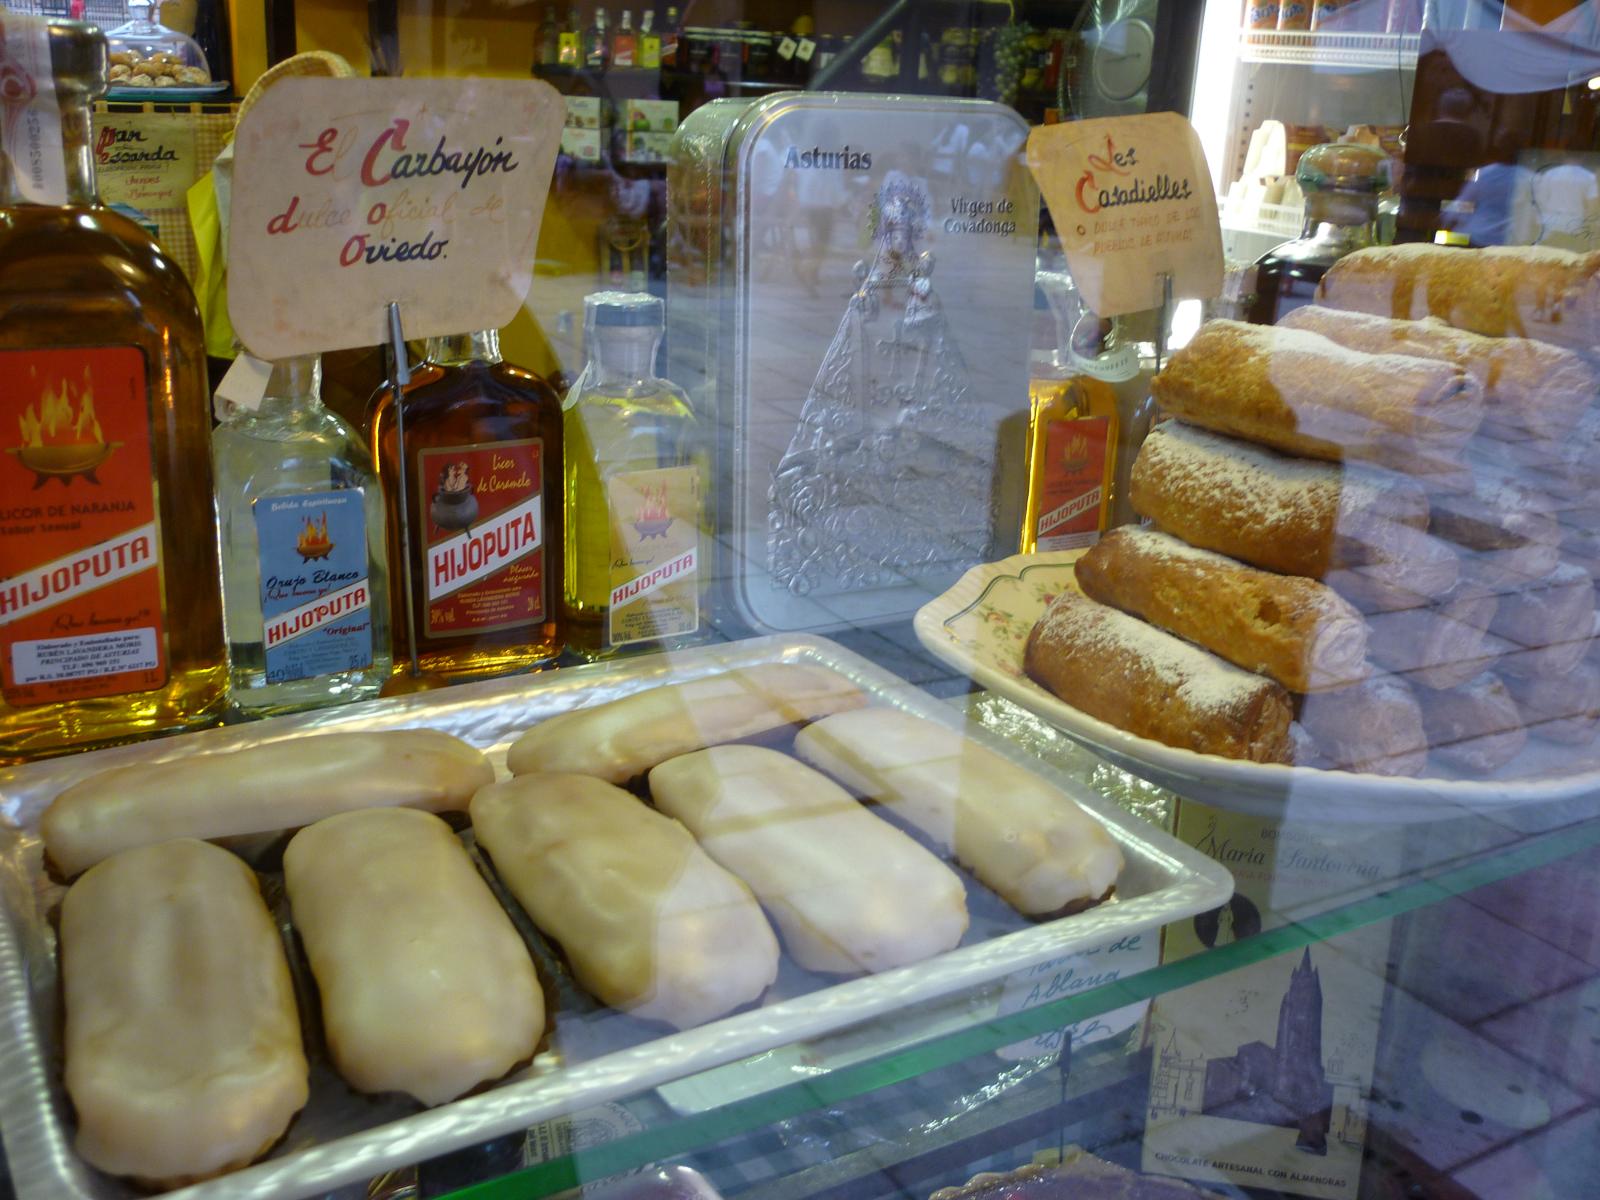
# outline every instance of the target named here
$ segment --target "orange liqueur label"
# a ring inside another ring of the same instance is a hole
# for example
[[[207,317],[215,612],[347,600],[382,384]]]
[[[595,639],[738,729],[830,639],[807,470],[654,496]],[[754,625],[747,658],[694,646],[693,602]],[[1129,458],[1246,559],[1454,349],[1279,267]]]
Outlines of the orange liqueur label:
[[[136,346],[0,351],[0,649],[0,687],[7,705],[20,707],[151,690],[166,683],[167,668],[144,354]]]

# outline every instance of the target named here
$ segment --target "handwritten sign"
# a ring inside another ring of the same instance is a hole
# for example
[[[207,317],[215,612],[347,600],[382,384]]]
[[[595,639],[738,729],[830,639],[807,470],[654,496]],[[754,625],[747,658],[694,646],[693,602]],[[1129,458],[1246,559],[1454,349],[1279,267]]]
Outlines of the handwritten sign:
[[[187,190],[211,165],[200,161],[197,145],[198,124],[189,113],[107,112],[95,116],[93,137],[96,178],[103,201],[124,203],[145,212],[185,208]]]
[[[1154,968],[1159,962],[1159,932],[1125,936],[1112,943],[1041,963],[1007,977],[996,1014],[1001,1017],[1114,983],[1121,978]],[[1078,1047],[1121,1034],[1136,1025],[1150,1005],[1148,1001],[1140,1001],[1088,1018],[1064,1029],[1050,1030],[1031,1039],[1002,1047],[995,1053],[1005,1060],[1019,1060],[1059,1056],[1066,1036]]]
[[[409,338],[504,327],[515,316],[531,283],[537,238],[564,119],[561,97],[542,81],[473,79],[361,80],[292,77],[276,85],[250,110],[237,132],[229,248],[229,314],[246,348],[264,360],[376,344],[386,340],[385,305],[398,300]]]
[[[1161,274],[1170,274],[1174,298],[1215,296],[1221,289],[1223,260],[1218,214],[1209,173],[1197,134],[1186,119],[1170,112],[1043,125],[1030,132],[1026,156],[1057,228],[1073,279],[1089,308],[1104,317],[1156,308],[1162,301]]]

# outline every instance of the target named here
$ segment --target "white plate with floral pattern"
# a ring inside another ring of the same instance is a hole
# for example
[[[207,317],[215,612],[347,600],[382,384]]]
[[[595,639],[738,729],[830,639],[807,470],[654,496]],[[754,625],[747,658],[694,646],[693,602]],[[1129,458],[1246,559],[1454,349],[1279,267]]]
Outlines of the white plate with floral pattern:
[[[1073,566],[1082,549],[1011,557],[970,569],[951,589],[923,605],[913,621],[917,637],[931,653],[987,688],[1050,722],[1069,736],[1132,773],[1188,797],[1223,808],[1271,817],[1398,822],[1437,820],[1506,807],[1593,797],[1600,800],[1600,743],[1591,760],[1575,765],[1571,755],[1530,737],[1528,748],[1507,766],[1484,778],[1404,778],[1243,761],[1171,747],[1124,731],[1083,712],[1026,678],[1022,663],[1027,636],[1051,599],[1064,589],[1076,589]]]

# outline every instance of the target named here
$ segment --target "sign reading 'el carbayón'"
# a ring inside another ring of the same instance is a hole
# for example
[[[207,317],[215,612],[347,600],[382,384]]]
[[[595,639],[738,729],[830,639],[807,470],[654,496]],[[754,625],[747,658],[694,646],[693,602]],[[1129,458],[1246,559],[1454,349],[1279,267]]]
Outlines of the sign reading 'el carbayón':
[[[230,317],[245,346],[258,358],[274,359],[383,342],[387,302],[400,302],[408,336],[417,338],[505,326],[516,314],[531,282],[539,228],[564,120],[564,105],[555,90],[540,81],[476,79],[361,80],[306,78],[284,80],[249,110],[238,131],[230,238]]]
[[[1171,275],[1173,298],[1206,298],[1220,292],[1223,262],[1218,215],[1209,172],[1196,133],[1186,119],[1170,112],[1064,123],[1034,128],[1028,140],[1027,157],[1055,224],[1076,286],[1091,309],[1104,318],[1158,307],[1162,299],[1161,275]]]

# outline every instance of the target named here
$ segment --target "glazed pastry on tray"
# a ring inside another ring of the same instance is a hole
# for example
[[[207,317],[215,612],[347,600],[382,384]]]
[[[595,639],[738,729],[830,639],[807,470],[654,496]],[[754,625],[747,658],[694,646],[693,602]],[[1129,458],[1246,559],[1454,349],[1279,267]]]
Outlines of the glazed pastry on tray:
[[[1023,663],[1028,677],[1078,709],[1128,732],[1180,748],[1259,762],[1291,762],[1291,700],[1282,685],[1244,670],[1118,610],[1067,590],[1055,597],[1028,637]]]
[[[795,752],[857,794],[868,797],[933,841],[1024,915],[1043,916],[1097,901],[1110,891],[1123,865],[1122,855],[1104,827],[1061,790],[995,752],[932,721],[893,708],[875,707],[823,718],[797,734]]]
[[[77,1151],[99,1169],[165,1190],[245,1166],[274,1146],[308,1098],[308,1069],[284,946],[252,871],[234,855],[207,842],[185,839],[126,850],[95,865],[68,889],[60,911],[61,981],[65,1012],[65,1084],[78,1118]]]
[[[560,944],[579,983],[607,1005],[683,1029],[701,1024],[759,998],[778,973],[778,942],[749,888],[708,856],[682,826],[616,786],[590,776],[533,774],[489,786],[473,797],[470,810],[476,840],[534,924]]]
[[[1297,455],[1333,461],[1356,458],[1403,469],[1413,466],[1418,455],[1445,459],[1465,445],[1482,420],[1483,400],[1480,384],[1454,364],[1397,355],[1371,355],[1349,350],[1319,335],[1294,329],[1214,319],[1203,326],[1186,346],[1174,353],[1151,387],[1162,409],[1188,422]]]
[[[591,774],[621,785],[669,758],[713,745],[745,739],[865,705],[866,694],[838,672],[807,664],[768,664],[735,670],[682,684],[657,686],[613,701],[553,716],[522,735],[509,749],[507,762],[514,775],[535,772]]]
[[[1334,307],[1398,318],[1438,317],[1457,328],[1492,337],[1531,337],[1590,355],[1600,341],[1600,255],[1525,245],[1467,249],[1415,243],[1362,249],[1339,259],[1319,284],[1318,302]]]
[[[57,796],[41,819],[42,832],[49,859],[67,878],[121,849],[182,837],[212,839],[295,829],[340,812],[383,806],[405,806],[434,811],[463,810],[476,789],[494,780],[493,769],[481,752],[457,738],[428,728],[375,732],[314,734],[233,751],[113,768],[74,785]]]
[[[1367,675],[1367,629],[1359,613],[1332,590],[1313,580],[1255,569],[1213,552],[1195,549],[1166,533],[1126,526],[1110,532],[1076,561],[1076,580],[1086,596],[1131,614],[1194,643],[1247,670],[1266,675],[1292,691],[1301,693],[1354,683]]]
[[[1131,475],[1131,499],[1134,510],[1184,541],[1269,570],[1320,579],[1331,567],[1373,560],[1372,542],[1393,539],[1389,526],[1403,526],[1419,533],[1427,528],[1430,507],[1421,487],[1401,476],[1288,457],[1273,451],[1176,421],[1154,427],[1139,450]]]
[[[341,814],[305,828],[292,839],[284,854],[285,881],[294,921],[316,981],[329,1051],[340,1074],[359,1092],[405,1092],[426,1105],[440,1105],[530,1059],[545,1027],[543,995],[525,944],[454,833],[439,817],[412,809],[381,808]]]
[[[957,946],[968,925],[965,888],[958,876],[912,838],[871,813],[825,776],[783,753],[755,746],[725,744],[670,759],[649,771],[649,788],[656,807],[682,822],[711,857],[747,884],[771,916],[791,957],[808,970],[833,973],[877,972],[917,962]]]

